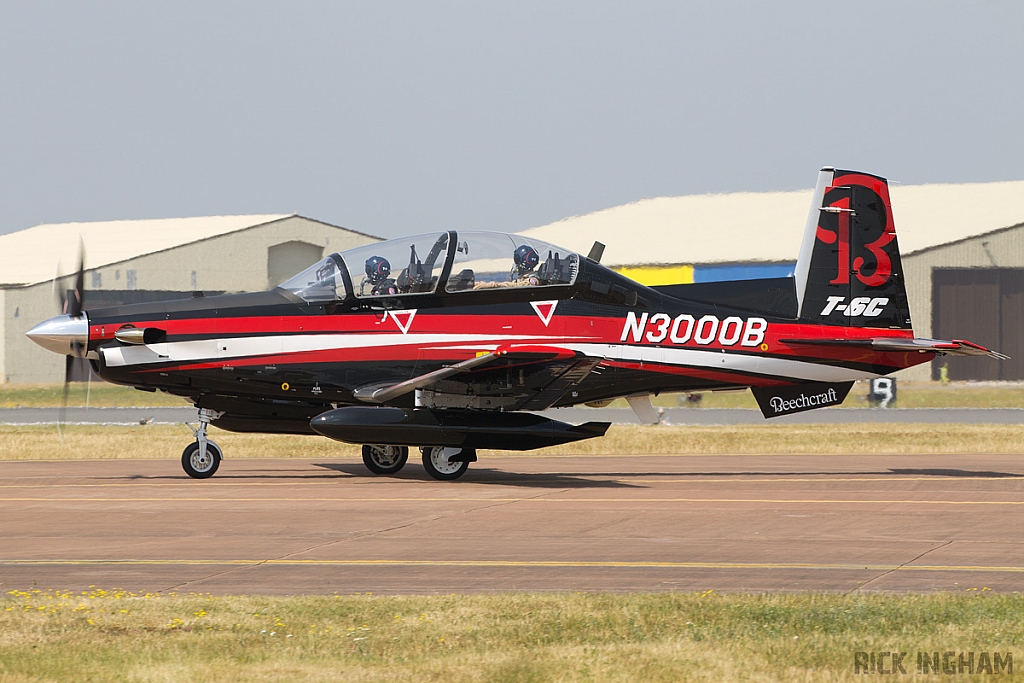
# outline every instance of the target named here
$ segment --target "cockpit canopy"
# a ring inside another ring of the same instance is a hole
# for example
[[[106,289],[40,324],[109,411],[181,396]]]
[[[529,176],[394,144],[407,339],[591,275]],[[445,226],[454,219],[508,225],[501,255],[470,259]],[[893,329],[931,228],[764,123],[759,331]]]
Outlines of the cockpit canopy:
[[[283,283],[279,286],[309,302],[337,301],[347,297],[366,298],[435,293],[441,278],[445,277],[443,292],[448,293],[527,287],[567,286],[574,283],[579,267],[579,255],[542,241],[518,235],[487,232],[463,232],[449,231],[386,241],[332,254]]]

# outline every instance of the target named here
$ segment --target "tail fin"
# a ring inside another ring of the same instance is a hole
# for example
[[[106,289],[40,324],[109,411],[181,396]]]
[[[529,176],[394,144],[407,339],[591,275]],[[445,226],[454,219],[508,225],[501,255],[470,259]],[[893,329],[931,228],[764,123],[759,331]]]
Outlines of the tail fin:
[[[911,329],[911,319],[887,184],[884,178],[864,173],[824,168],[819,175],[795,273],[800,319],[822,324],[851,327]]]

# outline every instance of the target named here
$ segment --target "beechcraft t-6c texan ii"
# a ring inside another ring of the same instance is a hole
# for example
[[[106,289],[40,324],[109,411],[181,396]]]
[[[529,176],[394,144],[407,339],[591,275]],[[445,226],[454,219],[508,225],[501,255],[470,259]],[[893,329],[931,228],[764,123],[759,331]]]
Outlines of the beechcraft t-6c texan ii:
[[[451,231],[386,241],[330,255],[271,291],[82,310],[82,267],[68,312],[37,325],[27,335],[50,351],[89,358],[95,371],[106,381],[179,395],[198,407],[199,425],[181,460],[191,477],[205,478],[217,471],[223,452],[206,434],[210,422],[230,431],[315,434],[363,446],[363,461],[376,474],[395,474],[407,463],[409,446],[420,447],[425,470],[436,479],[458,479],[477,458],[477,449],[527,450],[604,435],[609,423],[566,424],[535,413],[549,408],[582,404],[599,406],[625,396],[643,421],[657,421],[649,396],[671,392],[751,388],[766,418],[842,403],[855,380],[876,377],[931,360],[937,354],[1001,356],[969,342],[914,337],[886,179],[871,175],[825,168],[819,174],[794,278],[646,287],[599,264],[602,244],[584,256],[520,235]]]

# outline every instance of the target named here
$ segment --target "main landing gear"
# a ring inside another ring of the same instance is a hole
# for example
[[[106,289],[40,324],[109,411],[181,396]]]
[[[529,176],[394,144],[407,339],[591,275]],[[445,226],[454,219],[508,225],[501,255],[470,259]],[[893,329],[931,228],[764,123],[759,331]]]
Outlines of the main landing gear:
[[[409,449],[405,446],[379,445],[362,445],[362,456],[364,464],[373,474],[384,475],[395,474],[401,470],[407,462]]]
[[[477,458],[475,449],[466,449],[458,447],[426,447],[421,449],[423,466],[427,473],[436,480],[449,481],[460,478],[468,469],[470,462],[476,462]]]
[[[421,447],[423,467],[433,479],[448,481],[460,478],[468,469],[470,463],[478,461],[475,449],[456,447]],[[396,474],[407,464],[409,448],[404,446],[378,445],[363,445],[362,456],[365,465],[373,474],[386,475]]]
[[[223,457],[220,447],[207,437],[207,428],[211,421],[215,420],[223,414],[209,409],[201,408],[199,412],[199,427],[194,427],[190,424],[186,423],[192,430],[196,438],[195,442],[188,445],[183,451],[181,460],[183,469],[190,477],[200,479],[209,478],[216,472]]]

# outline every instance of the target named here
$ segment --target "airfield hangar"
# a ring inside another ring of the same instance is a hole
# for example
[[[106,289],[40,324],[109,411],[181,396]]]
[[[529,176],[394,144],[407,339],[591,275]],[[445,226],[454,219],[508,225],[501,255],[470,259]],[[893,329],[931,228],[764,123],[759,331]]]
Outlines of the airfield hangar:
[[[56,382],[63,378],[63,361],[29,341],[23,334],[38,322],[58,313],[52,278],[58,270],[68,275],[77,268],[79,238],[85,244],[87,307],[188,297],[199,290],[207,294],[268,289],[328,253],[376,242],[379,238],[296,215],[257,215],[42,225],[0,236],[0,381],[15,383]],[[915,332],[920,337],[968,339],[1012,356],[1009,361],[996,362],[986,358],[943,358],[898,374],[903,380],[939,379],[943,366],[951,380],[1024,381],[1024,181],[906,186],[891,184],[890,191]],[[738,193],[646,199],[522,231],[527,234],[586,254],[595,240],[606,244],[603,263],[643,283],[653,285],[788,276],[793,272],[813,191]]]
[[[889,185],[915,335],[946,339],[967,339],[1010,355],[1010,360],[940,357],[930,363],[897,374],[903,380],[922,381],[939,378],[944,364],[950,380],[1024,381],[1024,181],[967,184]],[[607,245],[601,262],[647,285],[779,277],[792,275],[811,201],[812,189],[806,191],[701,195],[647,199],[530,229],[524,233],[586,254],[595,239]]]
[[[60,382],[64,378],[64,360],[32,343],[24,333],[37,323],[59,313],[53,278],[59,270],[67,276],[77,270],[80,242],[85,247],[86,308],[120,304],[174,299],[241,291],[261,291],[273,287],[329,253],[375,242],[378,238],[297,215],[249,215],[42,225],[0,236],[0,381],[14,383]],[[70,276],[63,285],[70,286]]]

